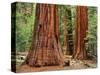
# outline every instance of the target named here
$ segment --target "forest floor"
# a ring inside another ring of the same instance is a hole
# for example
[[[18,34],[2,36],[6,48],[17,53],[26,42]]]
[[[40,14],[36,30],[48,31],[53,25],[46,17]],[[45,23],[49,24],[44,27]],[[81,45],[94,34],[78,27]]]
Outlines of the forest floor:
[[[20,66],[17,70],[17,72],[35,72],[48,71],[62,70],[70,70],[75,69],[73,70],[79,69],[83,69],[96,68],[97,66],[97,62],[94,60],[77,60],[71,59],[70,61],[70,65],[60,66],[50,66],[36,67],[31,67],[28,65],[24,65]]]

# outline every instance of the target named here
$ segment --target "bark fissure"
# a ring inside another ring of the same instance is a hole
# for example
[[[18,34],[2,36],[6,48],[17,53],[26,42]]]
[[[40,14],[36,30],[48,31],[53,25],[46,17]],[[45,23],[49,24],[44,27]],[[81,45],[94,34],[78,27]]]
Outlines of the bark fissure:
[[[37,66],[52,65],[63,65],[64,63],[63,55],[61,49],[60,42],[59,44],[58,29],[58,18],[57,7],[56,5],[44,4],[37,4],[36,7],[37,11],[36,9],[36,18],[35,22],[36,21],[35,25],[33,38],[32,45],[25,61],[25,63],[30,65],[31,66]]]
[[[76,13],[77,11],[76,22],[77,22],[76,25],[76,36],[75,47],[74,54],[74,58],[81,59],[86,59],[86,53],[85,44],[86,32],[88,28],[88,21],[87,8],[86,6],[77,6],[76,10],[77,8]]]

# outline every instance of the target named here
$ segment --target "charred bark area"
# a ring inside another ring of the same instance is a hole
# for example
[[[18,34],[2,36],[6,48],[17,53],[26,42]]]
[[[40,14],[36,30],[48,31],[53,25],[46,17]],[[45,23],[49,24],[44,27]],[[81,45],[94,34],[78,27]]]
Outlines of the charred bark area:
[[[74,58],[81,59],[86,59],[86,55],[85,44],[86,32],[88,28],[88,21],[87,8],[86,6],[77,6],[76,11],[77,15],[76,16],[76,33],[75,46],[74,54]]]
[[[58,27],[58,12],[57,7],[56,5],[44,4],[37,4],[36,7],[36,16],[35,23],[33,39],[32,44],[26,59],[25,62],[27,64],[31,66],[40,66],[55,65],[63,65],[64,63],[63,55],[62,52],[59,40]]]

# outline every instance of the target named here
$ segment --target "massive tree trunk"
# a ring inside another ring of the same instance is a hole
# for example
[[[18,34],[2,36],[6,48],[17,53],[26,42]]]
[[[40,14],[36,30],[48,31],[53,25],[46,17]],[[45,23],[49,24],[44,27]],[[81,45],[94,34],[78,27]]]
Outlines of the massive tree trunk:
[[[85,59],[86,57],[85,43],[86,33],[86,32],[88,28],[88,18],[87,7],[85,6],[77,6],[76,11],[76,33],[75,44],[74,57],[74,58],[81,59]]]
[[[34,30],[33,34],[34,32],[33,38],[32,45],[29,52],[27,57],[25,61],[25,63],[31,66],[38,66],[53,65],[63,65],[64,63],[63,55],[62,52],[59,40],[58,27],[58,12],[57,7],[56,5],[42,4],[37,4],[36,7],[36,17]]]

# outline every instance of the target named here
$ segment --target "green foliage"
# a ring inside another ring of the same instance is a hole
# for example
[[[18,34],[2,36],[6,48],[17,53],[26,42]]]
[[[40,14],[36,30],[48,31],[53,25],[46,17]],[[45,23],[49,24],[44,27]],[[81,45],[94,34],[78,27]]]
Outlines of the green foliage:
[[[86,43],[86,47],[85,45],[87,52],[87,54],[90,56],[97,56],[97,8],[95,7],[88,7],[88,27],[87,34],[86,38],[83,39],[88,40]],[[64,39],[64,19],[65,15],[69,15],[66,17],[68,19],[67,24],[67,31],[71,31],[71,32],[73,36],[73,40],[75,44],[75,32],[76,18],[76,6],[69,6],[63,5],[59,5],[58,8],[59,21],[59,25],[60,39],[61,44],[63,47]],[[71,12],[69,12],[70,9]],[[71,21],[70,19],[71,17]],[[70,36],[69,38],[71,38]]]
[[[97,8],[95,7],[89,7],[88,10],[88,25],[89,23],[88,28],[87,35],[88,43],[87,48],[88,46],[88,52],[90,56],[96,56],[97,54]]]
[[[71,46],[73,48],[72,44],[73,44],[73,32],[74,32],[74,26],[75,26],[75,6],[70,6],[70,5],[60,5],[58,6],[58,15],[59,15],[59,33],[60,33],[60,42],[61,42],[62,48],[64,46],[64,30],[65,30],[64,26],[65,27],[65,18],[66,18],[66,26],[68,27],[66,29],[67,30],[67,39],[69,40],[67,42],[70,43],[68,45]],[[68,48],[67,50],[70,49]],[[69,41],[70,40],[70,41]],[[68,47],[68,46],[67,46]]]
[[[16,16],[16,45],[17,51],[24,51],[29,50],[32,40],[33,31],[35,16],[35,4],[27,3],[17,3]],[[72,39],[75,43],[75,28],[76,20],[75,22],[76,16],[76,6],[62,5],[58,5],[59,25],[60,42],[63,47],[64,41],[64,18],[66,14],[67,16],[67,30],[69,34],[70,35],[72,35]],[[89,55],[95,55],[96,57],[97,53],[96,55],[97,51],[97,8],[95,7],[88,7],[88,26],[87,35],[85,39],[89,41],[86,42],[86,48]],[[69,36],[69,41],[71,37]]]
[[[17,51],[24,51],[28,50],[31,44],[32,38],[32,33],[34,24],[35,14],[35,4],[27,3],[17,3],[16,8],[17,8],[16,11],[16,45]]]

